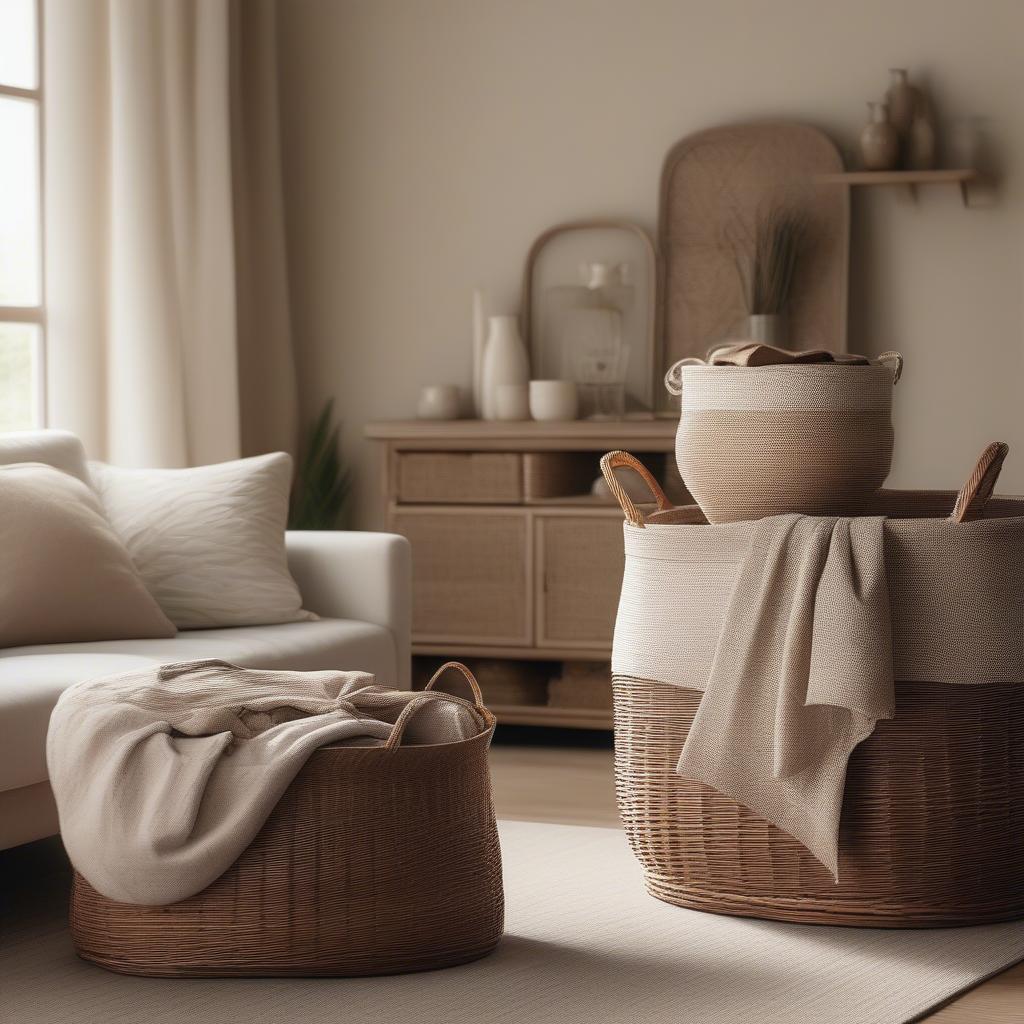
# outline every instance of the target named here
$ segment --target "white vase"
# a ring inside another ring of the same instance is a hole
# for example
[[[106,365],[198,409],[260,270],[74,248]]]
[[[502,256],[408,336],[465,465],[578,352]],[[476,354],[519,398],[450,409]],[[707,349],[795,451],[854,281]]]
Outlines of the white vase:
[[[779,347],[783,344],[784,332],[783,317],[779,314],[751,314],[746,320],[746,333],[749,340],[762,344]]]
[[[502,385],[527,385],[529,381],[529,359],[519,331],[517,316],[490,316],[488,337],[484,352],[481,380],[482,402],[482,417],[487,420],[496,420],[499,416],[497,397],[498,387]]]

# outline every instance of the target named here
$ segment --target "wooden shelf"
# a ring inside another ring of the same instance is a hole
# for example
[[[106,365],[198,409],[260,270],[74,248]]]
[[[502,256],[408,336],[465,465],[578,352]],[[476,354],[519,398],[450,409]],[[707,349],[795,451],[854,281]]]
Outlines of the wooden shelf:
[[[413,640],[412,653],[416,655],[439,657],[475,657],[533,661],[610,661],[611,648],[578,647],[546,647],[472,643],[457,640],[449,642],[429,642]]]
[[[607,449],[611,447],[622,447],[639,451],[670,451],[678,423],[678,412],[670,418],[625,419],[620,421],[572,421],[552,423],[531,421],[513,422],[474,420],[437,421],[425,420],[372,422],[365,427],[365,435],[368,439],[391,442],[399,450],[509,450],[522,451]]]
[[[815,181],[825,184],[844,184],[848,186],[905,186],[913,193],[918,186],[939,185],[955,185],[960,188],[964,206],[968,205],[968,186],[979,177],[974,169],[942,169],[938,170],[873,171],[849,171],[816,176]]]
[[[613,716],[611,710],[585,709],[566,707],[554,707],[546,705],[487,705],[500,724],[530,725],[569,728],[610,730],[613,725]]]

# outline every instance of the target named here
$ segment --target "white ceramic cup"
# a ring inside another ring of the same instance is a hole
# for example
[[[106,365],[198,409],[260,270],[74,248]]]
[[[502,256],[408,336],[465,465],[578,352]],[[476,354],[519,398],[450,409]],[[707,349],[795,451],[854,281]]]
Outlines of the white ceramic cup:
[[[534,380],[529,382],[529,409],[533,419],[540,421],[574,421],[578,415],[578,395],[577,386],[574,381],[556,380]]]
[[[521,421],[530,419],[529,396],[528,386],[524,384],[502,384],[497,386],[495,393],[495,399],[496,419],[500,421]]]
[[[453,420],[459,418],[460,404],[459,389],[453,385],[427,385],[421,389],[417,407],[417,415],[418,419],[443,420]]]

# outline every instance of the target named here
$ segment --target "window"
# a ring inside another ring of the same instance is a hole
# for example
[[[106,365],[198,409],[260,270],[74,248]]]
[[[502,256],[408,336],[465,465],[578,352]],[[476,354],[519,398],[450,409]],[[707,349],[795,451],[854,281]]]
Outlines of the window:
[[[40,21],[41,0],[0,0],[0,431],[29,428],[42,425],[44,418],[44,342],[45,320],[43,288],[41,166],[42,114]]]

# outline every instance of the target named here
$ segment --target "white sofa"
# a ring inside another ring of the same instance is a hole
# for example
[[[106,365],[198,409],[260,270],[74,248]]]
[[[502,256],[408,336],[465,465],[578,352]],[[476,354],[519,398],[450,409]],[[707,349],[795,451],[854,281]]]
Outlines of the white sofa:
[[[407,689],[410,684],[411,577],[409,542],[396,535],[361,532],[291,532],[286,535],[289,566],[303,596],[303,606],[321,616],[319,620],[260,626],[182,631],[173,639],[119,640],[0,649],[0,850],[57,833],[56,811],[47,777],[45,742],[50,713],[63,689],[78,681],[152,664],[215,657],[251,668],[303,670],[356,669],[374,673],[380,682]],[[24,461],[45,462],[88,480],[84,451],[77,438],[65,432],[47,431],[0,435],[0,464]]]

